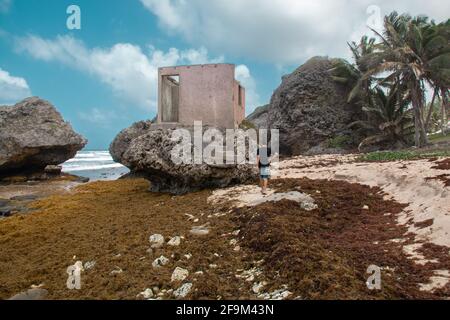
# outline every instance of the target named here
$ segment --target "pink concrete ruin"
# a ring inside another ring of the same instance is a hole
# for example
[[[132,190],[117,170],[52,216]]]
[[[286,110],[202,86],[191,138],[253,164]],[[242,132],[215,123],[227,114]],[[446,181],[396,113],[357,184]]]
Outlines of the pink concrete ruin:
[[[239,126],[245,117],[245,90],[235,78],[235,64],[208,64],[202,65],[167,67],[159,68],[158,93],[158,113],[157,124],[165,126],[188,125],[193,125],[195,121],[202,121],[204,125],[208,125],[216,127],[233,129]]]

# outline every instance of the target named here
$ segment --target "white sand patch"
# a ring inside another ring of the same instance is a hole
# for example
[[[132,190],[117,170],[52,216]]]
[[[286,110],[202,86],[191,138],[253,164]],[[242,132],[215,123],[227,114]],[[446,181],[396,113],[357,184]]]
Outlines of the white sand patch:
[[[417,235],[417,240],[425,240],[438,245],[450,246],[450,188],[444,186],[442,182],[434,180],[425,181],[426,178],[449,173],[450,171],[431,169],[435,164],[427,160],[390,162],[386,163],[350,163],[354,156],[341,156],[337,155],[333,156],[300,157],[291,159],[280,163],[280,178],[300,178],[340,180],[372,186],[378,186],[392,198],[401,203],[410,204],[398,218],[398,222],[405,225],[411,218],[413,223],[409,225],[409,231]],[[318,162],[324,161],[330,161],[334,159],[343,163],[325,167],[312,167],[300,169],[295,168],[307,164],[313,165]],[[430,219],[434,219],[433,224],[425,228],[417,228],[413,225]]]
[[[294,201],[300,204],[302,208],[308,211],[314,210],[318,206],[314,203],[314,199],[310,195],[296,191],[292,191],[283,193],[276,193],[272,190],[268,190],[268,195],[262,195],[261,190],[258,186],[249,185],[251,186],[240,186],[214,191],[212,196],[208,197],[208,202],[212,204],[229,203],[231,202],[233,206],[238,207],[250,206],[251,207],[259,205],[268,202],[277,202],[283,200],[289,200]]]
[[[420,285],[420,290],[425,291],[429,291],[431,292],[437,289],[439,289],[445,287],[450,280],[450,272],[447,270],[436,270],[435,272],[435,276],[432,276],[429,283]]]

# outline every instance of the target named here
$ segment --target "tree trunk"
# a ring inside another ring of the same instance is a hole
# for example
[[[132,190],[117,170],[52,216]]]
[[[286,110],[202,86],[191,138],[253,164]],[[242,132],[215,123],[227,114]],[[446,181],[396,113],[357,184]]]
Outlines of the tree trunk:
[[[443,135],[446,135],[447,133],[447,121],[446,112],[448,100],[447,97],[448,99],[447,93],[445,88],[443,88],[442,90],[441,88],[442,96],[442,105],[441,124],[441,130]]]
[[[438,89],[436,87],[434,90],[433,96],[428,113],[425,124],[425,129],[427,133],[429,130],[430,122],[432,114],[433,114],[434,108],[435,99],[436,99],[438,93]]]
[[[419,148],[427,144],[428,144],[428,139],[422,117],[423,103],[420,86],[419,84],[415,83],[411,91],[412,101],[415,118],[415,145]]]

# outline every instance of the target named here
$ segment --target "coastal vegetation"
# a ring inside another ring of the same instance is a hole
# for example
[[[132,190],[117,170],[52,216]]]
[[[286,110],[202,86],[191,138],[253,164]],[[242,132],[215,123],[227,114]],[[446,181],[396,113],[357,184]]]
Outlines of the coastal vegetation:
[[[390,146],[407,145],[414,140],[415,147],[423,147],[429,143],[428,133],[440,128],[442,135],[446,135],[449,109],[450,63],[450,20],[438,24],[424,16],[413,17],[409,15],[394,12],[384,18],[384,27],[382,33],[374,30],[375,38],[364,36],[359,43],[351,42],[349,46],[353,54],[353,64],[341,59],[337,60],[332,71],[335,80],[351,88],[348,100],[354,102],[364,113],[363,119],[352,124],[352,126],[360,126],[367,136],[361,141],[360,150],[367,145],[384,143]],[[432,100],[427,104],[427,92],[432,92]]]
[[[402,150],[398,151],[388,151],[374,152],[363,154],[358,157],[358,161],[379,162],[387,161],[408,160],[413,160],[443,157],[450,157],[450,151],[419,151]]]

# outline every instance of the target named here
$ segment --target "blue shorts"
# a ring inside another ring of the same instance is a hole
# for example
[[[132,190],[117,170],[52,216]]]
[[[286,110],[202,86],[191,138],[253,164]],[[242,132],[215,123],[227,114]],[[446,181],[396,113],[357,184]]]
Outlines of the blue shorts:
[[[263,179],[270,179],[271,177],[270,167],[262,166],[264,167],[260,167],[260,178]]]

